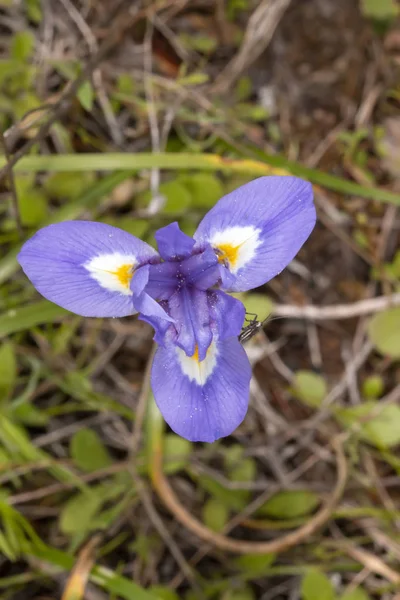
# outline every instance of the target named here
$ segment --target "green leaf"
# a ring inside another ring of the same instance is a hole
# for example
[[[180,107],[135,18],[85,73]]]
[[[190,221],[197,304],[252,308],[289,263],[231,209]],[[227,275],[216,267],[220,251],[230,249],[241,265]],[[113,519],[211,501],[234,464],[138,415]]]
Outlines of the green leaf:
[[[306,405],[315,408],[319,408],[327,393],[327,386],[323,377],[311,371],[304,370],[296,371],[292,389],[293,394]]]
[[[192,197],[192,205],[199,208],[208,209],[212,207],[224,194],[224,190],[221,182],[216,175],[208,173],[194,173],[196,174],[181,176],[178,180],[184,184],[189,191]]]
[[[191,203],[192,198],[190,193],[186,186],[181,183],[177,180],[163,182],[159,187],[159,194],[165,197],[165,203],[162,209],[162,213],[170,215],[180,215],[184,213]],[[152,192],[149,190],[136,196],[136,206],[141,207],[147,206],[150,202],[152,197]]]
[[[163,214],[174,215],[183,214],[190,205],[192,200],[190,192],[181,184],[177,181],[170,181],[160,185],[159,191],[161,195],[166,196],[166,202],[162,210]]]
[[[310,491],[292,490],[277,493],[258,509],[257,514],[277,519],[291,519],[307,515],[314,511],[320,502],[319,496]]]
[[[69,535],[77,533],[84,533],[90,530],[90,526],[93,519],[101,506],[103,500],[99,495],[89,492],[79,493],[70,498],[64,505],[61,511],[59,522],[60,529],[64,534]]]
[[[364,398],[369,399],[376,399],[382,396],[384,389],[384,382],[383,378],[379,375],[371,375],[364,380],[362,384],[362,394]]]
[[[161,600],[180,600],[179,596],[174,591],[167,587],[159,585],[154,585],[149,588],[149,591],[159,598]]]
[[[160,600],[158,596],[146,590],[132,581],[132,579],[123,576],[107,567],[99,566],[94,566],[89,575],[90,581],[108,592],[110,598],[115,597],[121,598],[125,600]],[[59,550],[53,547],[45,546],[44,544],[40,547],[27,546],[24,550],[24,554],[28,557],[33,557],[37,558],[38,570],[40,570],[40,564],[44,562],[70,573],[76,562],[76,558],[71,554]]]
[[[361,11],[366,17],[371,18],[376,20],[385,21],[393,19],[397,16],[399,12],[399,8],[394,0],[361,0]]]
[[[68,173],[52,173],[46,180],[44,184],[45,189],[51,198],[63,199],[67,198],[71,199],[75,198],[84,193],[88,186],[93,183],[93,177],[91,173],[73,172]]]
[[[92,472],[107,467],[112,463],[111,458],[105,446],[96,432],[88,428],[84,428],[76,432],[73,436],[70,443],[70,451],[71,457],[77,467],[86,472]]]
[[[245,306],[246,312],[250,315],[256,315],[256,318],[260,321],[264,321],[273,311],[273,303],[271,299],[266,295],[257,293],[234,293],[232,295],[242,301]]]
[[[167,434],[164,439],[164,450],[163,454],[164,464],[164,472],[167,474],[173,474],[183,469],[187,466],[192,449],[192,443],[185,439],[175,434]]]
[[[25,0],[25,7],[28,17],[33,23],[38,24],[42,21],[42,15],[41,0]]]
[[[16,332],[30,329],[35,326],[41,324],[54,322],[58,321],[69,314],[67,311],[45,300],[19,308],[11,309],[0,315],[0,337]]]
[[[221,532],[225,526],[228,520],[229,514],[228,510],[225,504],[221,503],[217,498],[211,498],[204,504],[202,513],[203,519],[204,524],[210,529],[217,532]]]
[[[268,568],[274,563],[277,554],[269,553],[267,554],[251,554],[243,555],[235,559],[235,566],[242,571],[254,577],[258,575],[263,575]]]
[[[48,216],[48,203],[46,195],[41,191],[37,189],[30,189],[21,194],[18,195],[18,204],[21,220],[23,225],[29,227],[34,227],[42,223]]]
[[[10,342],[4,342],[0,348],[0,404],[7,398],[9,397],[15,385],[17,374],[17,365],[14,344]]]
[[[123,217],[121,218],[110,218],[102,219],[102,222],[106,223],[113,226],[118,227],[139,238],[143,239],[145,235],[149,228],[149,220],[137,220],[130,217]]]
[[[389,448],[400,443],[400,406],[396,405],[384,405],[380,407],[379,402],[369,401],[360,405],[349,408],[340,409],[336,411],[336,416],[343,426],[350,427],[355,424],[360,427],[359,434],[362,439],[380,448]]]
[[[28,403],[23,403],[13,408],[12,413],[14,420],[28,426],[44,426],[49,423],[50,418],[45,412],[39,409],[35,405]]]
[[[315,569],[310,569],[303,578],[301,585],[301,596],[302,600],[335,600],[335,593],[332,585],[328,578],[322,572]]]
[[[207,475],[202,475],[198,477],[198,485],[201,487],[217,499],[229,509],[237,511],[243,510],[247,503],[247,499],[242,494],[243,490],[236,490],[228,489],[211,477]]]
[[[252,79],[248,76],[242,76],[238,81],[235,88],[235,95],[237,100],[240,101],[247,100],[251,96],[253,87]]]
[[[82,106],[86,111],[90,112],[93,108],[94,96],[94,90],[92,84],[87,79],[80,87],[77,93],[77,96]]]
[[[248,586],[246,586],[239,590],[231,590],[227,592],[228,593],[223,595],[224,599],[229,600],[255,600],[255,595],[252,589]]]
[[[395,307],[374,315],[369,322],[368,327],[368,333],[371,340],[379,352],[385,355],[388,355],[393,358],[400,358],[400,307]]]
[[[234,465],[230,467],[229,472],[229,479],[234,482],[242,482],[247,483],[251,482],[255,480],[257,471],[256,464],[255,460],[249,456],[248,458],[244,458],[239,461]],[[235,495],[242,498],[245,505],[251,495],[251,491],[244,489],[235,490]]]
[[[344,594],[340,597],[340,600],[370,600],[370,595],[361,588],[359,587],[351,591]]]
[[[32,54],[34,48],[35,40],[33,34],[29,31],[22,31],[15,34],[12,40],[11,49],[11,57],[22,62],[27,60]]]
[[[209,81],[209,75],[205,73],[201,72],[194,72],[186,76],[177,79],[177,84],[188,87],[193,86],[203,85]]]

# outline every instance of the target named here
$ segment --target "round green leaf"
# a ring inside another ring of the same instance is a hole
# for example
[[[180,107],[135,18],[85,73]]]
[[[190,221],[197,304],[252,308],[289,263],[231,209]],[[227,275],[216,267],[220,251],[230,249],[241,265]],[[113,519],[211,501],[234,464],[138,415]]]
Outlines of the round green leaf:
[[[89,492],[87,493],[79,493],[68,500],[64,505],[61,512],[59,522],[60,530],[65,534],[70,535],[76,533],[81,533],[89,530],[92,520],[100,508],[102,501],[101,497]]]
[[[327,393],[327,386],[323,377],[311,371],[301,370],[295,374],[292,391],[294,395],[306,405],[317,409],[321,404]]]
[[[224,194],[222,183],[215,175],[208,173],[198,173],[191,175],[181,176],[180,181],[184,184],[191,194],[193,206],[207,209],[212,207]]]
[[[303,578],[301,585],[301,596],[302,600],[335,600],[335,593],[332,585],[328,578],[322,572],[315,569],[310,569]]]
[[[370,596],[363,589],[359,587],[347,593],[340,597],[340,600],[370,600]]]
[[[90,472],[107,467],[112,463],[111,458],[105,446],[96,432],[88,428],[84,428],[75,433],[71,440],[70,447],[70,451],[71,457],[78,468],[86,472]]]
[[[394,358],[400,358],[400,307],[395,307],[374,315],[370,321],[368,327],[368,335],[378,351],[385,355],[388,355]]]
[[[384,383],[383,378],[379,375],[372,375],[367,377],[362,384],[362,394],[364,398],[369,399],[376,399],[383,395],[384,387]]]
[[[222,531],[228,520],[229,514],[226,505],[222,503],[215,498],[210,498],[205,504],[203,508],[203,521],[206,526],[210,529],[214,531],[218,532]]]
[[[337,419],[346,427],[350,427],[356,424],[360,427],[360,437],[370,443],[380,448],[389,448],[400,443],[400,407],[396,405],[387,405],[380,407],[379,402],[373,401],[369,401],[357,406],[338,410],[336,414]]]
[[[319,498],[315,493],[306,490],[302,491],[293,490],[280,492],[271,497],[266,503],[259,508],[256,514],[278,519],[291,519],[300,517],[309,514],[314,511],[320,502]]]

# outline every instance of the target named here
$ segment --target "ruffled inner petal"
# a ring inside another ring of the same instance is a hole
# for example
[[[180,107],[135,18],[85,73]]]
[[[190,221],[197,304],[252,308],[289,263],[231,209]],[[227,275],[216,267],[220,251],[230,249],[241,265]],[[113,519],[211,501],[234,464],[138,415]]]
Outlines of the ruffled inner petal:
[[[242,328],[245,316],[245,307],[241,301],[218,290],[213,290],[208,292],[208,301],[211,318],[215,329],[217,329],[219,338],[223,339],[239,335]]]
[[[177,333],[176,344],[183,349],[188,356],[192,356],[197,352],[200,360],[203,360],[206,355],[209,346],[212,340],[212,333],[210,325],[210,315],[208,303],[207,293],[195,288],[184,287],[172,296],[169,301],[169,312],[174,319],[176,324]]]
[[[201,290],[205,290],[217,284],[220,279],[220,271],[218,258],[210,245],[203,252],[193,255],[181,263],[180,271],[185,278],[188,284],[192,285]]]
[[[171,324],[175,323],[174,319],[170,316],[158,302],[147,293],[147,286],[149,279],[150,265],[145,265],[136,271],[132,279],[131,286],[133,293],[133,302],[135,307],[140,313],[141,320],[148,322],[155,330],[154,340],[160,344],[164,343],[164,339],[167,331]]]
[[[174,222],[158,230],[155,234],[159,252],[161,256],[164,260],[181,260],[186,257],[190,256],[191,253],[195,244],[194,240],[181,231],[177,222]]]

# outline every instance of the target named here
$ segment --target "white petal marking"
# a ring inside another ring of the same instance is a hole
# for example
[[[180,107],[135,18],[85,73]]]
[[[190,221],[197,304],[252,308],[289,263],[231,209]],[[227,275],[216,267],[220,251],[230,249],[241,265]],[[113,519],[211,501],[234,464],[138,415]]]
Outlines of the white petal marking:
[[[229,265],[229,269],[234,275],[249,263],[255,255],[257,247],[262,243],[259,235],[260,229],[250,226],[233,226],[221,231],[215,232],[209,240],[212,246],[219,251],[221,260],[226,261]]]
[[[190,381],[195,381],[198,385],[203,386],[212,374],[213,373],[217,363],[218,352],[217,347],[217,343],[213,340],[207,351],[206,358],[202,361],[198,361],[198,356],[197,347],[193,356],[189,357],[181,348],[176,347],[177,358],[183,373],[188,377]]]
[[[117,292],[126,295],[132,295],[130,288],[130,281],[132,277],[134,268],[138,262],[134,255],[126,255],[116,252],[115,253],[96,256],[83,265],[89,272],[91,277],[97,281],[101,287],[110,291]]]

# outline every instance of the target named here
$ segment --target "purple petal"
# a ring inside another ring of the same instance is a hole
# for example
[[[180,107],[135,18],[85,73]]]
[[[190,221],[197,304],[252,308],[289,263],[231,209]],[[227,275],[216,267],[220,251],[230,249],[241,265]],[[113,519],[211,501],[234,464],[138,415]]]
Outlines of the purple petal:
[[[212,442],[233,432],[241,423],[247,413],[251,369],[246,353],[236,338],[230,338],[223,341],[212,342],[205,361],[199,362],[197,357],[187,357],[184,352],[172,344],[157,350],[152,367],[152,386],[156,402],[167,423],[178,434],[191,441]]]
[[[216,327],[220,340],[239,335],[242,329],[245,316],[245,307],[241,301],[219,290],[213,290],[208,292],[208,300],[212,321],[214,325],[214,330]]]
[[[18,259],[24,271],[38,291],[47,299],[79,315],[94,317],[120,317],[135,314],[130,286],[131,275],[137,267],[158,256],[150,246],[124,231],[105,224],[86,221],[71,221],[51,225],[40,230],[22,247]]]
[[[181,273],[185,278],[187,284],[192,285],[201,290],[206,290],[216,284],[220,279],[220,267],[217,256],[211,247],[207,247],[202,253],[194,254],[181,263],[180,270]]]
[[[155,234],[155,238],[157,242],[160,255],[165,260],[176,260],[184,258],[190,255],[195,243],[193,239],[185,234],[181,231],[177,222],[174,222],[158,230]]]
[[[161,262],[163,263],[148,265],[150,266],[148,283],[145,291],[155,299],[164,300],[168,300],[173,293],[175,292],[178,286],[178,278],[179,262]]]
[[[171,316],[175,319],[177,332],[176,344],[190,357],[197,351],[201,361],[206,356],[207,350],[212,340],[212,334],[210,324],[210,314],[207,293],[192,287],[183,287],[182,290],[176,292],[170,299],[168,304]]]
[[[222,278],[224,288],[233,291],[245,291],[264,284],[282,271],[295,256],[309,236],[316,222],[316,215],[311,184],[299,178],[288,176],[272,176],[259,178],[241,187],[224,197],[206,214],[194,236],[201,248],[208,242],[218,252],[221,263],[228,269],[233,278]]]
[[[133,293],[133,303],[137,311],[141,312],[140,319],[147,322],[155,329],[154,340],[158,343],[162,344],[167,330],[174,321],[174,319],[168,315],[161,305],[147,293],[147,287],[151,265],[145,265],[136,271],[132,279],[131,286]]]

